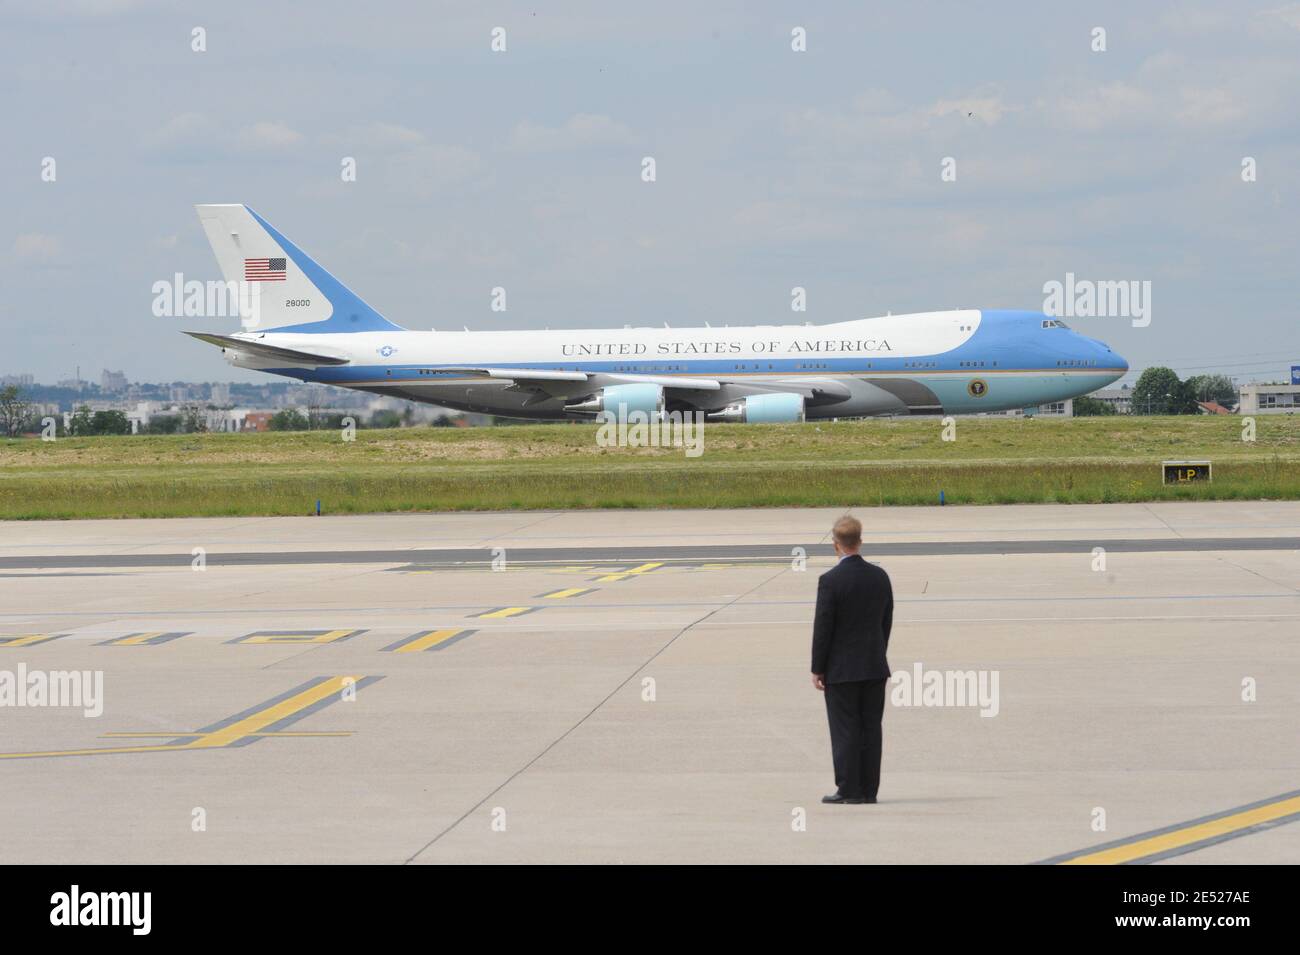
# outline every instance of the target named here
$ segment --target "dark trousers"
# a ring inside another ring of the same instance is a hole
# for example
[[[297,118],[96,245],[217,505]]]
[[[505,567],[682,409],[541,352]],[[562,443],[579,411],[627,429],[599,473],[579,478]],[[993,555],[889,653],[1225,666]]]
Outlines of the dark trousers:
[[[882,749],[882,721],[885,697],[886,679],[826,684],[824,692],[830,730],[835,778],[839,795],[852,798],[859,797],[875,798],[878,792]]]

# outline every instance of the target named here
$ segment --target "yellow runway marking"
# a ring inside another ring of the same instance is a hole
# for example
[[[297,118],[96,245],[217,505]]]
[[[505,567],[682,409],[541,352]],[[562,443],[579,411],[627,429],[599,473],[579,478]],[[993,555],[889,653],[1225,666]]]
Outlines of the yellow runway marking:
[[[449,643],[474,634],[475,630],[449,629],[423,631],[382,649],[386,651],[402,653],[422,652],[443,647]]]
[[[279,702],[256,711],[229,725],[207,733],[198,739],[185,744],[181,748],[212,748],[226,746],[291,716],[297,712],[341,693],[346,686],[356,686],[361,676],[341,676],[327,679]]]
[[[183,748],[181,745],[164,745],[142,746],[106,747],[66,750],[42,751],[11,753],[0,753],[0,759],[15,759],[91,755],[116,754],[127,754],[153,752],[175,751]]]
[[[283,730],[277,733],[249,733],[250,737],[256,737],[260,739],[264,737],[348,737],[352,734],[351,730],[343,729],[339,730],[324,730],[314,733],[302,729],[295,733],[294,730]],[[99,739],[174,739],[178,737],[200,737],[206,733],[99,733]]]
[[[497,608],[472,615],[474,617],[487,619],[496,618],[504,618],[516,616],[531,612],[540,608],[519,606]]]
[[[339,630],[287,631],[258,631],[226,642],[237,644],[304,644],[325,644],[347,639],[364,632],[363,630],[343,629]]]
[[[1069,865],[1102,865],[1153,862],[1300,819],[1300,790],[1236,809],[1132,837],[1102,846],[1046,860],[1050,863]]]
[[[628,577],[643,575],[664,566],[664,562],[653,562],[643,564],[635,568],[628,570],[610,574],[598,578],[596,582],[613,582],[622,580]]]
[[[565,589],[542,595],[540,599],[564,599],[588,593],[593,592],[594,588],[583,588],[582,587]]]
[[[143,632],[130,634],[120,638],[103,641],[96,645],[107,646],[136,646],[155,645],[168,642],[186,636],[190,632]]]
[[[344,733],[300,733],[269,729],[274,725],[306,716],[309,710],[341,699],[345,689],[355,690],[368,681],[367,677],[346,675],[324,678],[307,684],[283,698],[250,709],[233,717],[196,732],[144,733],[116,733],[103,735],[121,738],[165,738],[186,741],[162,744],[107,747],[11,753],[0,753],[0,759],[7,759],[158,752],[223,748],[265,737],[320,735],[351,735]]]
[[[31,646],[57,639],[67,634],[50,634],[39,633],[35,634],[27,634],[4,637],[0,637],[0,646],[17,648]]]

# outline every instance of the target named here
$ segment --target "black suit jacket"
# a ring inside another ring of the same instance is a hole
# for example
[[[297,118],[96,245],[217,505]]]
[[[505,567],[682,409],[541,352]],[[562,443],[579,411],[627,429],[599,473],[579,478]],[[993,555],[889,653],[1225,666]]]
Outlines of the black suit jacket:
[[[812,673],[823,675],[826,683],[836,683],[888,678],[890,674],[886,654],[892,624],[893,602],[892,587],[887,573],[878,566],[867,562],[858,554],[841,559],[837,565],[819,578],[812,647]]]

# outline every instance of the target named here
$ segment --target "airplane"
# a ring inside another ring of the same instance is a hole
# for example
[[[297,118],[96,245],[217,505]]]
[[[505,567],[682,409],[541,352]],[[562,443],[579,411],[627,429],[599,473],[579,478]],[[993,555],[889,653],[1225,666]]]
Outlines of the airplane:
[[[847,320],[834,323],[716,327],[485,331],[411,330],[387,320],[245,204],[208,204],[195,207],[226,282],[258,285],[257,326],[227,335],[193,330],[185,333],[220,348],[230,364],[296,379],[434,404],[458,410],[525,419],[580,420],[640,412],[643,420],[663,420],[668,414],[698,412],[716,422],[786,422],[847,417],[966,414],[1031,408],[1088,394],[1117,380],[1128,371],[1128,363],[1104,343],[1073,331],[1058,319],[1033,311],[962,309]]]

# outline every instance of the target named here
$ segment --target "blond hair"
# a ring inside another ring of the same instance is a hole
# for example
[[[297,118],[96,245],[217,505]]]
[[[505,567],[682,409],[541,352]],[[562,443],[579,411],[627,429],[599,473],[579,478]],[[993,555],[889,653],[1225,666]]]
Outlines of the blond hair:
[[[832,531],[834,539],[843,548],[850,551],[858,549],[861,544],[862,524],[855,518],[846,515],[835,522]]]

